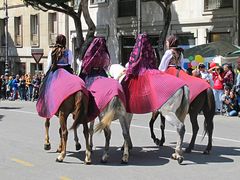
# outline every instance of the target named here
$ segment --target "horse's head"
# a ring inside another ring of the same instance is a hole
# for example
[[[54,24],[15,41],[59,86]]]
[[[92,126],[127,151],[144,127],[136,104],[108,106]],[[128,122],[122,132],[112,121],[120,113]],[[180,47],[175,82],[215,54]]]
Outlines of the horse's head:
[[[117,64],[112,64],[109,69],[109,75],[113,78],[119,81],[120,83],[125,76],[125,69],[126,71],[125,67],[121,66],[123,65]]]

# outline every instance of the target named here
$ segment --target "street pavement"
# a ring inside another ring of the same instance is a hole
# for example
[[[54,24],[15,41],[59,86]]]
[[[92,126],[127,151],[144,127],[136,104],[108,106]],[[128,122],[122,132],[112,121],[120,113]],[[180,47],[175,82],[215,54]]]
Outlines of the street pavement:
[[[138,115],[134,115],[130,131],[134,147],[131,151],[128,165],[122,165],[120,162],[122,153],[120,149],[123,139],[120,126],[118,120],[111,124],[112,133],[110,153],[110,158],[108,164],[101,164],[100,161],[103,148],[105,142],[103,133],[96,133],[94,136],[94,146],[92,156],[92,165],[84,165],[85,149],[84,139],[81,126],[78,131],[82,148],[78,153],[75,149],[72,130],[69,133],[67,151],[67,155],[63,163],[54,162],[57,156],[56,150],[59,142],[58,128],[59,126],[57,117],[51,118],[50,137],[52,148],[49,152],[43,149],[44,139],[44,120],[37,115],[35,108],[35,102],[13,101],[0,101],[0,180],[110,180],[114,179],[119,180],[182,180],[186,179],[197,180],[232,180],[239,179],[240,173],[240,117],[229,117],[218,115],[214,117],[213,149],[210,155],[203,155],[202,153],[207,143],[207,137],[203,138],[203,116],[199,114],[199,124],[200,128],[196,143],[195,150],[190,154],[184,154],[184,160],[181,166],[170,158],[176,144],[177,136],[174,128],[166,122],[166,142],[163,147],[156,147],[151,139],[148,124],[151,114]],[[188,115],[186,121],[186,132],[184,140],[184,148],[186,148],[191,138],[191,126]],[[160,136],[159,123],[158,118],[155,128],[156,134]],[[68,123],[69,128],[73,121],[70,116]]]

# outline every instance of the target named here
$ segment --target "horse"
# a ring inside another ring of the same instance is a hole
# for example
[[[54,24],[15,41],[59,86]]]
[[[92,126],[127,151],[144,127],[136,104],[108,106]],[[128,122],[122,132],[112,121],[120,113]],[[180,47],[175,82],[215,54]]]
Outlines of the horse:
[[[90,122],[90,131],[89,129],[90,135],[90,143],[91,149],[93,146],[93,136],[94,132],[98,132],[99,131],[104,130],[105,140],[105,145],[103,154],[101,158],[101,163],[107,163],[107,162],[109,158],[109,147],[111,135],[111,132],[110,125],[112,121],[119,119],[120,124],[122,129],[122,133],[124,138],[124,143],[122,148],[123,150],[123,155],[121,161],[122,164],[126,164],[128,163],[129,155],[129,150],[132,149],[132,142],[130,137],[129,128],[132,117],[132,114],[127,113],[125,107],[125,106],[119,98],[118,96],[114,96],[107,105],[102,112],[101,111],[98,117],[100,121],[100,123],[94,128],[94,120]]]
[[[172,125],[177,127],[177,133],[179,137],[175,150],[175,151],[172,155],[173,159],[178,161],[179,164],[181,164],[184,158],[183,155],[182,148],[183,140],[185,132],[185,128],[184,121],[186,116],[188,112],[189,104],[189,90],[187,86],[183,86],[183,87],[177,90],[173,95],[173,96],[168,99],[155,113],[159,113],[161,112],[166,119]],[[110,76],[116,79],[123,79],[124,73],[125,68],[119,64],[112,64],[110,67],[109,72]],[[131,121],[127,123],[130,125]]]
[[[215,113],[215,102],[213,92],[211,88],[208,88],[199,94],[190,104],[188,114],[189,112],[190,119],[192,126],[192,132],[193,132],[191,140],[189,145],[185,150],[186,153],[190,153],[194,148],[196,138],[199,128],[197,117],[200,111],[202,111],[205,118],[204,125],[204,137],[207,133],[208,137],[208,143],[206,148],[203,152],[203,154],[209,154],[212,148],[212,144],[213,124],[213,120]],[[151,137],[156,145],[161,146],[163,146],[165,139],[164,128],[165,130],[165,119],[163,115],[161,113],[161,121],[160,125],[161,133],[161,140],[160,140],[155,136],[154,132],[154,128],[153,128],[155,120],[156,120],[159,114],[160,113],[153,113],[150,121],[149,124],[151,135]]]
[[[89,135],[88,126],[86,120],[87,111],[88,105],[88,98],[83,92],[79,91],[70,96],[65,100],[63,101],[56,114],[55,114],[59,119],[60,126],[59,130],[60,136],[60,142],[59,146],[57,150],[60,154],[59,155],[56,159],[57,162],[63,162],[64,159],[66,155],[66,150],[68,133],[67,126],[67,120],[68,116],[72,113],[74,121],[73,125],[70,129],[74,129],[74,139],[76,143],[76,150],[80,150],[81,146],[78,141],[77,132],[77,128],[81,122],[83,125],[83,131],[85,139],[86,145],[86,151],[85,164],[91,164],[91,151],[89,141]],[[44,149],[50,151],[51,147],[49,139],[49,134],[50,118],[46,118],[45,123],[45,140]]]

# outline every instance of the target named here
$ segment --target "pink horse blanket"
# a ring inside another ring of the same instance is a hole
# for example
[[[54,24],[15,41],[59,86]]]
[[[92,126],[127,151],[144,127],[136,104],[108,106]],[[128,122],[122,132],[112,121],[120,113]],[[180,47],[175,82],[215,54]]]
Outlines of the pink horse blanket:
[[[99,78],[95,79],[88,89],[90,93],[89,111],[88,110],[89,121],[93,120],[105,109],[107,105],[111,100],[114,96],[118,96],[124,105],[125,107],[126,103],[125,96],[122,87],[118,81],[111,78],[101,77],[99,75]]]
[[[126,96],[127,102],[127,112],[140,114],[152,112],[158,110],[172,95],[176,93],[176,91],[185,85],[186,83],[178,78],[167,74],[155,69],[148,69],[142,73],[137,76],[130,77],[126,80],[122,81],[123,88]]]
[[[190,90],[190,102],[191,102],[202,92],[210,87],[210,85],[205,81],[203,79],[192,76],[189,75],[182,70],[178,70],[174,67],[169,67],[166,71],[166,73],[176,76],[177,76],[178,73],[179,75],[178,77],[184,81],[188,86]]]
[[[83,80],[77,76],[72,74],[61,68],[57,70],[49,73],[44,81],[43,85],[41,86],[40,93],[36,106],[37,111],[39,115],[40,116],[46,118],[51,118],[58,110],[63,101],[69,97],[71,95],[77,92],[77,91],[81,91],[86,95],[88,96],[88,92],[85,86],[85,84]]]

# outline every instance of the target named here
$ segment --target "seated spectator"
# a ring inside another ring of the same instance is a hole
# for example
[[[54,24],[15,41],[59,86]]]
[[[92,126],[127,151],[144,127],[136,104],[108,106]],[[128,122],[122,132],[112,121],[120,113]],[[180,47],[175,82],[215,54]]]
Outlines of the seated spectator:
[[[225,89],[224,94],[222,96],[222,100],[224,109],[226,113],[225,115],[228,116],[237,116],[238,114],[238,103],[235,93],[233,89],[231,91],[229,86],[227,86],[223,89]]]

